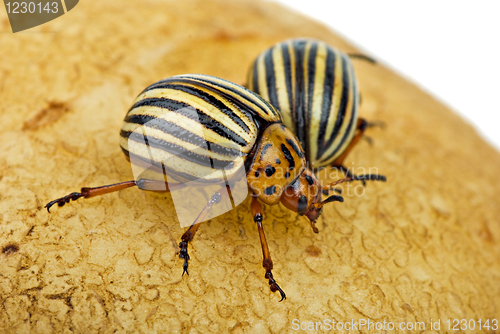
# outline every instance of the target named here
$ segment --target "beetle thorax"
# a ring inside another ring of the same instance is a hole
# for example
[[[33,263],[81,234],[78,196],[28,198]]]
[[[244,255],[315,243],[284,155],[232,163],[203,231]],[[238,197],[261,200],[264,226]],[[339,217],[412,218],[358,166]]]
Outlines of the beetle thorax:
[[[299,177],[305,168],[306,164],[305,155],[297,139],[293,133],[281,123],[273,123],[263,130],[258,143],[254,154],[252,163],[247,173],[247,180],[250,190],[266,204],[273,205],[279,202],[283,190]]]

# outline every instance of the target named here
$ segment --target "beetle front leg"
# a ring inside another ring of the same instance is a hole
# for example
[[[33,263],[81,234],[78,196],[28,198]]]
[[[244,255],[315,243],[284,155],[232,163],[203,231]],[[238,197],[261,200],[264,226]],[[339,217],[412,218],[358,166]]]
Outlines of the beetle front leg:
[[[189,275],[188,268],[188,262],[190,258],[188,252],[187,248],[188,246],[188,242],[192,241],[197,230],[199,226],[199,223],[193,223],[188,230],[182,235],[181,240],[182,240],[179,244],[180,249],[179,258],[184,258],[183,271],[182,275],[186,274],[185,273]]]
[[[221,201],[223,192],[221,192],[222,189],[214,193],[209,201],[186,232],[182,235],[181,240],[182,240],[179,244],[180,249],[179,258],[184,259],[183,270],[182,275],[187,274],[189,275],[188,268],[188,262],[190,258],[188,252],[187,248],[189,242],[193,240],[195,234],[199,227],[199,224],[203,221],[205,217],[208,212],[213,206]]]
[[[257,225],[263,253],[263,267],[266,269],[265,278],[269,280],[270,288],[272,292],[279,291],[281,295],[281,301],[287,298],[283,290],[282,290],[274,279],[272,273],[273,265],[265,236],[263,227],[262,223],[263,219],[262,211],[262,207],[255,195],[252,199],[251,207],[252,213],[254,217],[254,221]]]

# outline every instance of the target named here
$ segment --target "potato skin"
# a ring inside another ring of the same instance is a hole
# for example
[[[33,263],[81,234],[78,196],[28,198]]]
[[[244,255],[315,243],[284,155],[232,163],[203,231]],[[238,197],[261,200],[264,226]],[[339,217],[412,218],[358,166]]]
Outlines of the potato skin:
[[[384,122],[387,127],[370,129],[373,146],[362,140],[348,157],[345,164],[360,173],[376,167],[390,182],[368,184],[362,196],[346,196],[356,188],[344,188],[345,203],[326,207],[317,224],[320,234],[313,234],[306,220],[280,206],[265,209],[266,233],[274,263],[274,272],[287,292],[287,299],[280,304],[262,281],[259,238],[246,202],[236,209],[201,226],[191,252],[190,277],[181,277],[183,261],[177,258],[177,241],[182,234],[169,196],[131,189],[66,206],[49,215],[42,207],[49,200],[79,187],[106,184],[133,177],[120,149],[118,131],[130,103],[144,87],[162,78],[184,73],[205,73],[243,84],[251,61],[264,49],[287,38],[308,37],[319,39],[348,53],[356,50],[317,23],[269,2],[247,1],[131,1],[123,2],[82,1],[69,13],[32,31],[56,33],[4,34],[0,37],[0,122],[4,130],[0,134],[0,247],[16,244],[19,250],[0,253],[0,300],[0,332],[6,333],[95,332],[131,331],[144,333],[179,332],[193,328],[202,332],[290,332],[295,318],[300,322],[368,320],[393,322],[414,321],[441,321],[441,330],[449,319],[492,319],[498,314],[500,295],[500,223],[500,184],[495,181],[500,165],[500,155],[480,138],[472,127],[424,92],[382,66],[353,60],[363,98],[359,116]],[[0,12],[1,31],[9,31],[5,14]]]

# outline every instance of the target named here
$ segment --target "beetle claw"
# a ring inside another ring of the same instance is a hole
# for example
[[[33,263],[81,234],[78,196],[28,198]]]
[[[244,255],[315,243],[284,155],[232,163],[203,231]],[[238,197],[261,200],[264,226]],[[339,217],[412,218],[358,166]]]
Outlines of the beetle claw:
[[[373,145],[373,139],[370,137],[365,135],[364,137],[363,135],[363,139],[368,142],[369,145]]]
[[[280,302],[286,299],[286,295],[274,279],[272,273],[271,274],[271,270],[268,269],[266,272],[265,277],[267,279],[269,279],[270,290],[273,292],[279,291],[281,298]]]
[[[189,277],[188,266],[188,260],[186,257],[185,260],[183,267],[183,271],[182,276],[185,274],[187,274]]]
[[[59,198],[50,202],[45,205],[45,207],[50,214],[50,208],[55,204],[56,204],[60,207],[64,206],[65,204],[70,202],[71,200],[75,201],[85,195],[84,194],[76,192],[74,192],[70,194],[61,198]]]
[[[179,245],[180,249],[179,258],[183,258],[184,260],[182,277],[185,274],[189,275],[188,268],[188,262],[190,258],[187,250],[188,243],[184,241],[182,241]]]

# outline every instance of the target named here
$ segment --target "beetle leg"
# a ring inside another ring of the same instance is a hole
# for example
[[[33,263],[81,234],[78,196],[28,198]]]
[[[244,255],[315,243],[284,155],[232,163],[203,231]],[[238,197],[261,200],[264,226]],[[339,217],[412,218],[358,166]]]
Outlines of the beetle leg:
[[[136,185],[136,181],[127,181],[125,182],[91,188],[85,187],[81,188],[81,192],[74,192],[66,196],[57,199],[52,201],[45,205],[45,209],[46,208],[49,213],[51,208],[55,204],[61,207],[68,203],[72,200],[74,201],[82,197],[87,198],[100,195],[106,194],[112,192],[117,191],[131,187]]]
[[[130,187],[137,186],[143,190],[162,192],[167,192],[181,187],[184,185],[170,185],[164,182],[146,179],[140,179],[136,181],[127,181],[119,183],[97,187],[85,187],[81,188],[81,192],[74,192],[66,196],[59,198],[48,203],[44,206],[49,213],[51,207],[56,204],[61,207],[72,200],[74,201],[82,197],[84,198],[88,198],[101,195],[125,189]],[[155,189],[163,188],[165,190],[155,190]]]
[[[366,174],[362,175],[357,175],[346,177],[346,178],[335,181],[327,185],[322,187],[322,189],[323,193],[336,185],[341,183],[359,180],[360,181],[379,181],[386,182],[386,177],[382,175],[376,174]],[[334,195],[329,198],[337,198],[342,197],[335,195]],[[322,202],[325,203],[325,201]]]
[[[386,127],[386,123],[382,121],[378,120],[374,121],[372,121],[368,122],[367,120],[366,126],[367,128],[380,127],[382,129],[384,129]]]
[[[368,136],[364,136],[363,138],[369,145],[373,145],[373,140],[372,138]]]
[[[379,127],[383,130],[386,126],[385,122],[378,120],[376,121],[369,121],[371,122],[366,121],[366,128],[370,128]],[[367,141],[369,145],[373,145],[373,141],[371,137],[365,135],[364,137],[363,135],[363,139]]]
[[[349,169],[342,165],[346,157],[352,149],[358,142],[362,137],[367,127],[367,121],[359,117],[357,127],[357,132],[353,138],[351,142],[344,152],[332,163],[332,167],[335,167],[345,173],[346,177],[352,177],[353,175],[349,170]],[[365,182],[366,181],[362,180],[363,186],[365,186]]]
[[[347,170],[343,165],[344,160],[349,153],[361,138],[367,127],[367,121],[359,117],[357,127],[357,132],[353,138],[351,142],[344,152],[332,163],[332,166],[340,169]]]
[[[377,63],[376,60],[368,56],[363,54],[353,53],[349,53],[348,56],[352,59],[358,59],[366,61],[372,64],[376,64]]]
[[[329,189],[323,189],[322,191],[323,195],[329,196],[328,195],[330,194],[330,190],[332,190],[339,194],[340,195],[342,194],[342,190],[337,188],[332,188],[334,189],[327,188]]]
[[[222,198],[221,192],[222,189],[214,193],[209,201],[186,232],[182,235],[181,240],[182,240],[179,244],[180,249],[179,258],[184,258],[183,271],[182,275],[187,274],[189,275],[188,270],[188,262],[190,258],[187,251],[188,242],[192,241],[201,221],[203,221],[206,215],[212,207],[215,204],[219,203]],[[230,191],[228,186],[227,188],[229,192]]]
[[[251,208],[252,213],[254,217],[254,222],[257,223],[258,230],[263,254],[263,267],[266,269],[265,278],[269,280],[270,288],[272,292],[279,291],[281,295],[281,301],[287,297],[284,292],[279,286],[274,279],[271,270],[272,272],[273,265],[266,240],[262,223],[263,219],[262,211],[262,207],[255,195],[252,199]]]

